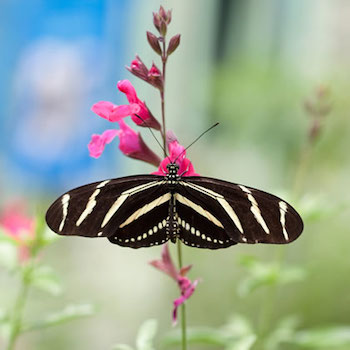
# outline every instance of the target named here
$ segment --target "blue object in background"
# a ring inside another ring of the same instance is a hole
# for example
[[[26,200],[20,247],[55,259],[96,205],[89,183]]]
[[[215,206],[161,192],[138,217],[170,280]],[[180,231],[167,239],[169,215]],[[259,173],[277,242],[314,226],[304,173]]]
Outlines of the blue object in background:
[[[96,174],[102,178],[104,173],[109,174],[107,169],[117,152],[107,152],[97,161],[90,158],[86,147],[92,133],[98,133],[114,125],[101,123],[101,119],[93,114],[90,110],[91,105],[99,100],[111,100],[116,103],[124,103],[116,93],[116,82],[121,75],[125,64],[125,37],[117,30],[125,27],[128,1],[115,1],[112,7],[108,1],[57,1],[3,2],[0,6],[1,22],[5,30],[0,38],[2,50],[0,61],[0,107],[1,157],[6,170],[1,179],[3,183],[10,183],[18,189],[30,187],[35,190],[47,191],[54,187],[54,192],[97,179]],[[113,19],[116,31],[109,31],[105,18]]]

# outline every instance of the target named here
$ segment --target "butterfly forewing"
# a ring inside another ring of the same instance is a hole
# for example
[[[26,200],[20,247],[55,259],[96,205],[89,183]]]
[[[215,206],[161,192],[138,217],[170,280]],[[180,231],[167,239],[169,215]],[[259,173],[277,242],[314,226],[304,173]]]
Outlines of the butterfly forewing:
[[[283,244],[288,243],[296,239],[301,233],[303,229],[303,223],[298,213],[287,203],[283,200],[275,196],[265,192],[245,186],[239,185],[216,179],[201,177],[188,177],[181,180],[183,185],[193,198],[195,198],[203,204],[203,208],[218,217],[225,231],[230,238],[239,243],[268,243]]]
[[[150,198],[159,196],[167,190],[162,186],[164,178],[151,175],[139,175],[98,182],[83,186],[70,191],[58,198],[51,206],[47,212],[46,216],[46,220],[49,226],[54,232],[64,235],[76,235],[89,237],[110,236],[115,233],[120,224],[127,220],[138,207],[148,203]]]

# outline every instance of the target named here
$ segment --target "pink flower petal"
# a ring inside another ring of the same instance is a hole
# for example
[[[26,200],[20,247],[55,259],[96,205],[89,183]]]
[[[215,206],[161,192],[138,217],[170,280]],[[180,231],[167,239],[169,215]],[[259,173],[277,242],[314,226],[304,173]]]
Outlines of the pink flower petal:
[[[140,133],[135,131],[122,120],[118,122],[120,126],[120,130],[118,130],[118,134],[120,141],[119,148],[125,155],[129,157],[147,162],[156,166],[158,166],[160,162],[160,158],[146,145],[141,136]]]
[[[185,301],[189,299],[191,297],[195,290],[199,281],[198,279],[191,283],[187,286],[187,288],[180,297],[174,300],[173,304],[174,306],[172,316],[173,321],[173,325],[176,325],[177,321],[177,311],[178,307],[185,303]]]
[[[138,111],[131,115],[132,120],[138,125],[144,127],[150,127],[155,129],[159,131],[161,127],[159,123],[155,118],[147,107],[145,103],[140,100],[137,95],[135,89],[129,80],[122,80],[117,83],[118,89],[125,94],[130,104],[136,104],[140,107],[139,111]],[[137,114],[138,116],[134,115]]]
[[[100,101],[92,106],[91,110],[95,113],[103,118],[108,120],[112,122],[116,122],[126,117],[134,114],[139,113],[140,109],[139,105],[135,103],[128,105],[122,105],[118,106],[111,103],[107,101]]]
[[[177,280],[177,276],[178,276],[176,268],[174,265],[169,252],[168,243],[163,246],[162,252],[162,256],[161,260],[155,260],[150,262],[150,264],[161,271],[165,273],[175,280]]]
[[[105,119],[110,120],[110,114],[113,113],[114,109],[119,106],[113,104],[113,103],[106,101],[100,101],[96,103],[95,103],[91,108],[92,111],[101,117]]]
[[[157,171],[151,174],[165,176],[167,172],[167,165],[172,162],[176,162],[179,166],[178,174],[182,176],[201,176],[195,172],[192,164],[190,160],[186,156],[186,151],[184,147],[178,142],[176,137],[172,131],[167,131],[167,143],[169,151],[169,156],[163,159]]]
[[[135,88],[133,86],[129,80],[122,80],[117,83],[117,85],[118,89],[125,94],[130,104],[131,103],[138,103],[139,101],[138,97],[137,96]]]
[[[98,134],[94,134],[92,135],[90,143],[88,145],[89,152],[91,157],[97,158],[101,155],[104,150],[106,144],[110,143],[117,135],[118,134],[118,130],[113,129],[109,129],[104,132],[100,135]]]
[[[140,107],[138,104],[132,103],[134,104],[126,105],[121,105],[116,107],[110,115],[109,117],[109,121],[114,122],[118,122],[122,120],[124,118],[131,115],[136,114],[140,112]]]

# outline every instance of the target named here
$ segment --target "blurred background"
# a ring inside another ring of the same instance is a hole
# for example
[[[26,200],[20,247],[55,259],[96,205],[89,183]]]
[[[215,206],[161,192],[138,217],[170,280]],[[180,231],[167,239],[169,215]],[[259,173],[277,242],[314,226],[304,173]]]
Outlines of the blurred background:
[[[90,111],[92,104],[102,99],[123,105],[127,100],[116,88],[117,81],[128,78],[156,117],[160,118],[160,101],[157,91],[125,70],[137,53],[148,66],[160,60],[147,43],[145,30],[155,31],[152,24],[152,11],[157,11],[160,4],[174,12],[169,35],[181,33],[181,45],[168,62],[166,94],[167,127],[173,130],[182,144],[187,145],[215,121],[221,124],[191,148],[187,154],[200,174],[244,184],[278,194],[292,201],[305,218],[305,231],[297,241],[285,247],[241,245],[218,251],[208,251],[184,248],[184,262],[193,265],[190,277],[203,279],[187,306],[189,326],[220,327],[234,314],[243,314],[253,323],[259,323],[267,299],[272,309],[269,319],[271,327],[287,315],[298,315],[301,329],[350,324],[349,194],[350,100],[350,3],[345,0],[304,1],[264,0],[259,2],[250,0],[191,1],[83,0],[20,1],[2,0],[0,4],[0,152],[1,170],[0,179],[1,205],[18,198],[26,198],[33,212],[43,216],[48,205],[61,193],[79,185],[104,179],[153,171],[152,166],[121,156],[117,141],[111,143],[99,159],[89,158],[87,147],[92,133],[99,133],[112,126]],[[110,349],[115,342],[133,344],[138,327],[148,318],[156,318],[160,323],[159,338],[171,329],[171,308],[178,291],[170,279],[149,266],[148,262],[160,256],[160,247],[137,250],[121,248],[106,241],[72,237],[60,239],[40,256],[55,269],[65,287],[62,296],[52,297],[32,289],[24,316],[30,320],[51,310],[58,310],[64,302],[90,302],[98,307],[94,316],[54,328],[26,334],[20,339],[18,349]],[[297,265],[305,275],[304,279],[272,289],[268,286],[243,295],[239,292],[251,272],[240,262],[245,255],[253,255],[263,263],[275,262],[282,249],[283,265]],[[1,269],[0,305],[9,304],[17,287],[16,282]],[[328,107],[321,119],[317,137],[311,136],[316,114],[308,106],[325,101]],[[160,156],[161,151],[146,129],[142,129],[142,136]]]

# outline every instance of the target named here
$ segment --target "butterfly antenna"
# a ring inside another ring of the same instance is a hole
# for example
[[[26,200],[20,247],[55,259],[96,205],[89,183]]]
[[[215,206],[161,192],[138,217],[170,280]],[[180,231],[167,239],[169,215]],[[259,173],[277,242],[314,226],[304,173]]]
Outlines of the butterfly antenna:
[[[168,153],[166,151],[155,135],[152,129],[148,124],[143,118],[136,114],[133,114],[142,121],[146,126],[149,130],[156,141],[163,151],[165,155],[166,154]]]
[[[176,162],[177,159],[189,148],[195,143],[203,136],[212,129],[218,125],[219,125],[219,122],[216,123],[206,130],[201,134],[190,144],[178,155],[174,162]]]

